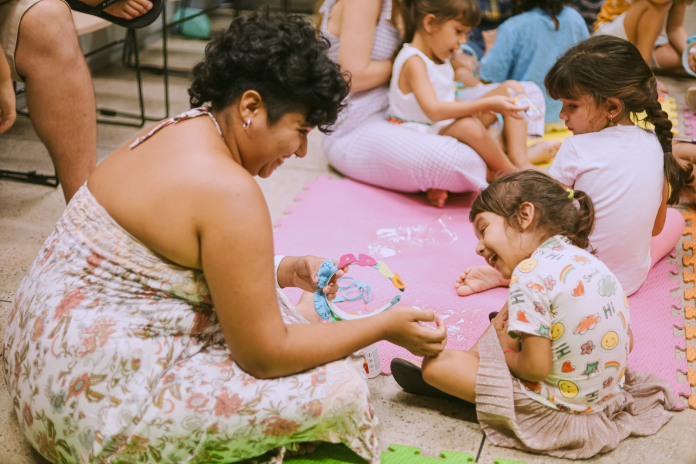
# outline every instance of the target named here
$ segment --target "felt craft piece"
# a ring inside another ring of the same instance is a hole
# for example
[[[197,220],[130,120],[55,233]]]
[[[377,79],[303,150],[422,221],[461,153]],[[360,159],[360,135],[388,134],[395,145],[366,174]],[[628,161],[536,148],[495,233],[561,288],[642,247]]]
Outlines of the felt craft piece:
[[[323,261],[318,273],[319,283],[316,285],[320,288],[314,293],[314,305],[317,312],[323,320],[349,320],[358,319],[375,315],[387,310],[401,300],[400,294],[393,298],[386,304],[368,314],[360,315],[346,312],[337,307],[335,303],[346,301],[355,301],[362,298],[366,305],[372,298],[372,287],[354,279],[351,285],[344,287],[339,286],[339,290],[347,289],[353,286],[358,287],[332,301],[328,299],[321,289],[328,283],[337,271],[347,265],[354,264],[365,267],[372,267],[376,269],[384,276],[390,279],[395,287],[403,292],[406,286],[397,274],[393,274],[383,262],[378,263],[373,257],[365,254],[359,254],[357,260],[353,254],[345,254],[340,258],[338,266],[334,265],[332,260]]]
[[[338,268],[333,262],[332,260],[327,260],[323,262],[318,271],[317,276],[319,280],[317,284],[318,289],[314,294],[314,306],[317,312],[322,319],[326,320],[330,320],[330,309],[326,303],[327,300],[323,292],[323,288],[327,285],[333,275],[337,272]]]
[[[341,257],[339,262],[337,266],[340,270],[341,269],[347,265],[352,264],[357,262],[359,260],[352,254],[346,254]]]

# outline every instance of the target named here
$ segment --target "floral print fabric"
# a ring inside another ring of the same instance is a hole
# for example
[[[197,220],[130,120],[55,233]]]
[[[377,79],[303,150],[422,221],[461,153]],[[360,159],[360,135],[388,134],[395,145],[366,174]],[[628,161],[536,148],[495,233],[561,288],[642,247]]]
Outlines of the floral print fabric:
[[[519,379],[520,387],[530,398],[552,408],[571,413],[597,413],[618,399],[624,379],[630,347],[630,315],[628,301],[618,280],[605,264],[586,251],[575,246],[565,236],[557,235],[550,238],[536,249],[529,258],[519,263],[512,274],[508,299],[509,311],[509,335],[516,339],[526,334],[550,339],[552,362],[550,373],[542,382],[530,382]]]
[[[253,378],[232,360],[221,332],[203,272],[168,264],[122,229],[83,186],[65,211],[17,290],[4,340],[4,375],[21,427],[34,448],[52,463],[124,463],[147,462],[178,463],[227,463],[264,455],[267,460],[282,458],[284,448],[293,449],[298,442],[316,441],[342,442],[368,461],[380,462],[375,429],[376,423],[360,358],[351,357],[287,377],[265,380]],[[278,299],[285,323],[307,323],[279,290]]]

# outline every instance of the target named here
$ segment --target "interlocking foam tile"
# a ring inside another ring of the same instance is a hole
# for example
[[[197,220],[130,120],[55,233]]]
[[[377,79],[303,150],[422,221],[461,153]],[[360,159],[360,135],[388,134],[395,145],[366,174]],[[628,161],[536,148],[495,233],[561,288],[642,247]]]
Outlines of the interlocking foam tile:
[[[312,184],[299,203],[288,208],[289,215],[275,233],[275,250],[278,254],[299,256],[309,254],[337,259],[347,253],[365,253],[382,260],[401,277],[407,287],[399,304],[433,310],[442,316],[448,332],[448,349],[469,349],[489,326],[488,312],[500,310],[507,298],[507,289],[500,288],[463,298],[457,296],[453,281],[467,266],[487,264],[475,251],[477,239],[468,218],[473,195],[455,195],[442,210],[428,205],[424,194],[405,194],[377,188],[346,179],[338,180],[321,178]],[[634,370],[657,374],[671,384],[675,395],[689,396],[688,382],[678,383],[677,370],[686,377],[688,368],[685,357],[676,360],[675,346],[682,351],[686,350],[684,335],[673,336],[674,327],[684,331],[683,317],[672,317],[672,308],[681,309],[681,299],[672,297],[670,293],[678,288],[679,280],[670,280],[670,273],[676,274],[678,266],[664,259],[655,264],[642,287],[630,297],[631,325],[636,341],[628,363]],[[390,281],[369,269],[353,267],[350,272],[355,278],[368,279],[374,291],[373,310],[398,293]],[[382,373],[390,374],[390,361],[395,357],[414,357],[407,350],[382,340],[379,345]],[[299,299],[300,291],[290,289],[286,292],[293,302]],[[342,309],[353,312],[353,303],[342,303]]]
[[[696,135],[694,132],[694,127],[696,123],[696,114],[693,113],[688,106],[684,105],[684,128],[685,134],[693,139]]]
[[[690,346],[688,346],[686,350],[686,357],[688,362],[692,362],[696,361],[696,348],[694,348]]]
[[[681,298],[672,297],[671,293],[678,288],[679,283],[678,279],[670,280],[669,275],[677,275],[678,269],[677,263],[670,263],[666,258],[655,264],[641,288],[629,298],[631,322],[635,343],[634,348],[629,357],[629,366],[635,370],[654,373],[658,375],[669,383],[677,400],[677,409],[682,409],[686,406],[681,397],[689,397],[690,387],[686,381],[679,381],[687,375],[688,367],[685,357],[677,358],[675,349],[683,352],[687,349],[683,333],[684,323],[681,311]],[[672,310],[678,310],[677,316],[673,316]],[[682,378],[678,373],[684,374]]]
[[[684,266],[692,266],[692,269],[696,269],[696,253],[693,252],[696,250],[696,211],[690,210],[684,213],[687,224],[684,233],[685,236],[690,235],[692,240],[683,239],[683,247],[685,251],[692,250],[692,255],[684,254],[683,261]],[[693,306],[686,304],[684,312],[685,321],[684,326],[685,339],[690,340],[696,339],[696,327],[691,325],[691,321],[696,318],[696,310]],[[696,366],[696,348],[687,345],[686,350],[686,361],[693,364],[688,370],[686,377],[689,383],[692,388],[692,392],[696,392],[694,388],[696,385],[696,372],[693,370]],[[685,283],[696,283],[696,274],[695,274],[684,269],[683,276]],[[696,288],[689,288],[685,290],[685,299],[690,300],[696,298]],[[692,393],[689,397],[688,403],[690,407],[696,409],[696,394]],[[694,114],[689,111],[692,130],[693,128],[694,119]],[[685,111],[685,116],[687,115],[688,107]],[[693,133],[690,134],[693,138]]]
[[[397,445],[389,445],[390,452],[382,452],[381,460],[383,464],[475,464],[471,454],[446,451],[442,451],[439,457],[429,457],[420,455],[420,448]],[[300,456],[289,456],[284,459],[285,462],[290,462],[294,464],[365,464],[366,462],[345,446],[341,444],[335,444],[321,443],[313,453]],[[495,459],[494,464],[526,464],[525,462],[502,459]]]

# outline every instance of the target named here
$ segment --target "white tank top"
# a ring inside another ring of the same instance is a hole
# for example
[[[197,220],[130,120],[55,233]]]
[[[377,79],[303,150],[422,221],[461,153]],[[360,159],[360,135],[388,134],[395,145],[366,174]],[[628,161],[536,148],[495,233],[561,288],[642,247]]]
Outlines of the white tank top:
[[[443,102],[455,102],[454,70],[448,60],[439,65],[435,63],[419,50],[405,43],[394,62],[389,92],[389,105],[386,116],[406,122],[416,122],[426,124],[432,124],[436,122],[429,119],[422,110],[413,92],[404,95],[399,88],[398,84],[401,71],[405,62],[414,55],[418,55],[425,64],[429,80],[435,91],[438,101]]]

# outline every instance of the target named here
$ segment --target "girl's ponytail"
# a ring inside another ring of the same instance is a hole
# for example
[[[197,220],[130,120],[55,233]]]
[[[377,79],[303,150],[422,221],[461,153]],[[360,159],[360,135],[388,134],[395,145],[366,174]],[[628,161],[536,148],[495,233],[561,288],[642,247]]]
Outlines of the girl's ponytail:
[[[581,248],[586,249],[590,249],[589,237],[593,229],[595,221],[595,214],[593,202],[585,192],[580,190],[575,190],[573,193],[574,199],[578,201],[579,207],[575,219],[575,223],[573,228],[566,231],[564,234],[573,244]]]
[[[646,121],[651,123],[655,128],[655,132],[662,147],[664,154],[664,170],[665,176],[671,188],[671,194],[666,203],[672,205],[678,203],[682,192],[687,192],[694,193],[694,189],[690,184],[694,181],[693,170],[693,165],[689,163],[684,168],[679,164],[672,154],[672,124],[667,115],[663,110],[656,98],[646,105],[645,109],[647,116]],[[655,78],[653,77],[649,87],[656,86]]]
[[[404,43],[411,43],[417,30],[417,0],[397,0],[401,5],[401,18],[404,30]]]
[[[568,238],[574,245],[584,249],[590,249],[589,237],[594,227],[595,215],[593,203],[589,196],[583,191],[567,189],[550,177],[535,170],[527,170],[502,176],[492,181],[487,188],[483,190],[473,203],[469,217],[471,222],[482,212],[491,212],[504,218],[509,226],[519,230],[518,211],[523,202],[534,204],[536,227],[551,235],[562,235]]]

